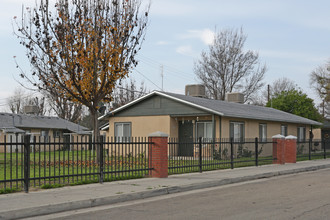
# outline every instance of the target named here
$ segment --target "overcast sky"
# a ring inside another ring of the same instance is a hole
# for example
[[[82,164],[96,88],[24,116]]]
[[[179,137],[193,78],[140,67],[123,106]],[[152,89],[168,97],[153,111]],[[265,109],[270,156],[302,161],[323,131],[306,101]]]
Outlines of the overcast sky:
[[[194,61],[198,60],[202,51],[207,49],[212,40],[214,29],[221,30],[227,28],[243,28],[244,32],[248,37],[244,49],[258,51],[262,63],[266,63],[268,70],[266,74],[265,82],[270,84],[275,80],[282,77],[286,77],[294,81],[310,98],[317,98],[309,85],[309,75],[314,68],[325,63],[330,57],[330,1],[324,0],[235,0],[228,1],[220,0],[153,0],[150,13],[150,21],[146,38],[138,57],[140,63],[130,76],[139,82],[143,80],[148,90],[160,90],[162,86],[160,65],[164,65],[164,81],[163,86],[165,91],[183,93],[185,84],[199,83],[193,71]],[[18,61],[26,72],[30,71],[24,49],[19,43],[18,39],[14,37],[11,23],[14,16],[20,17],[22,6],[33,6],[36,0],[1,0],[0,17],[0,64],[1,68],[0,93],[0,110],[4,110],[3,107],[6,103],[6,98],[13,94],[14,89],[20,86],[14,79],[18,79],[19,72],[16,68],[13,56],[16,56]]]

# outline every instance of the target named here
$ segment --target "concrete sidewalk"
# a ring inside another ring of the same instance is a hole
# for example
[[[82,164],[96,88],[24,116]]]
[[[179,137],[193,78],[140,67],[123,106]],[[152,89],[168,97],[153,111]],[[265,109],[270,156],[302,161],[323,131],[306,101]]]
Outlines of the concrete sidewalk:
[[[43,190],[27,193],[17,193],[0,195],[0,219],[13,219],[43,215],[59,212],[117,203],[168,194],[193,190],[224,185],[229,184],[277,176],[310,171],[321,169],[330,168],[330,158],[323,160],[318,160],[299,162],[295,164],[275,165],[268,165],[257,167],[249,167],[224,170],[212,171],[201,173],[196,173],[176,175],[172,175],[167,178],[149,178],[111,182],[102,184],[93,184],[77,186],[72,186],[54,189]]]

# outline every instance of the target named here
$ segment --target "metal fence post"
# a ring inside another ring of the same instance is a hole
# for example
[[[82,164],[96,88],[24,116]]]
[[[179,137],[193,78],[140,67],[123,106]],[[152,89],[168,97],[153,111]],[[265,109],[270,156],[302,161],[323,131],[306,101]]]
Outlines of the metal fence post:
[[[30,169],[30,135],[25,135],[24,138],[24,189],[25,193],[28,193],[29,191],[29,187]]]
[[[233,138],[230,138],[231,153],[231,169],[234,169],[234,153],[233,142]]]
[[[202,173],[202,137],[199,137],[199,172]]]
[[[312,140],[313,139],[309,138],[309,160],[311,160],[311,152],[312,144]]]
[[[321,140],[322,142],[322,144],[324,152],[324,159],[326,159],[326,152],[325,139]]]
[[[99,156],[100,154],[99,166],[100,170],[99,173],[100,171],[99,183],[103,184],[101,183],[103,183],[104,173],[103,174],[104,165],[103,160],[104,162],[103,153],[103,149],[104,145],[103,136],[100,136],[100,144],[99,151],[100,149]]]
[[[255,165],[258,166],[258,151],[259,153],[258,148],[258,139],[256,136],[255,141]]]

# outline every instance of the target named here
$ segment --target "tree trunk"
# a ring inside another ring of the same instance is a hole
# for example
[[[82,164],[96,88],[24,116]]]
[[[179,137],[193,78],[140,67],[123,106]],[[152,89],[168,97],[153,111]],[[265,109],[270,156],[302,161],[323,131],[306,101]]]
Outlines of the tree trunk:
[[[96,154],[96,162],[99,163],[100,159],[101,152],[100,151],[100,133],[98,123],[98,115],[97,110],[90,110],[90,113],[92,117],[93,131],[93,142],[97,144],[95,144]]]

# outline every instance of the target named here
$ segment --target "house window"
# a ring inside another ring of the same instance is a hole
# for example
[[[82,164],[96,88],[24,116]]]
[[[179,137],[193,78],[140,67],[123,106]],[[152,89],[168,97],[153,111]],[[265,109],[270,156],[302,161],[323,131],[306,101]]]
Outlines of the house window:
[[[213,131],[212,126],[213,128],[213,123],[211,122],[197,122],[196,125],[197,138],[201,138],[200,137],[208,139],[212,139],[213,135]]]
[[[57,130],[54,130],[53,133],[53,137],[56,138],[60,138],[61,136],[61,132]]]
[[[41,133],[41,137],[43,137],[43,140],[46,142],[48,142],[49,138],[49,131],[47,130],[42,130]]]
[[[230,122],[230,138],[232,138],[235,140],[233,141],[238,141],[243,142],[244,140],[244,122]]]
[[[267,124],[259,124],[259,141],[262,142],[266,142],[267,140]]]
[[[305,142],[306,140],[306,128],[304,127],[298,127],[297,134],[298,143],[299,142]]]
[[[131,123],[127,122],[125,123],[115,123],[115,136],[116,140],[120,142],[127,141],[131,136]]]
[[[288,129],[287,125],[281,125],[281,135],[286,136],[288,135]]]

